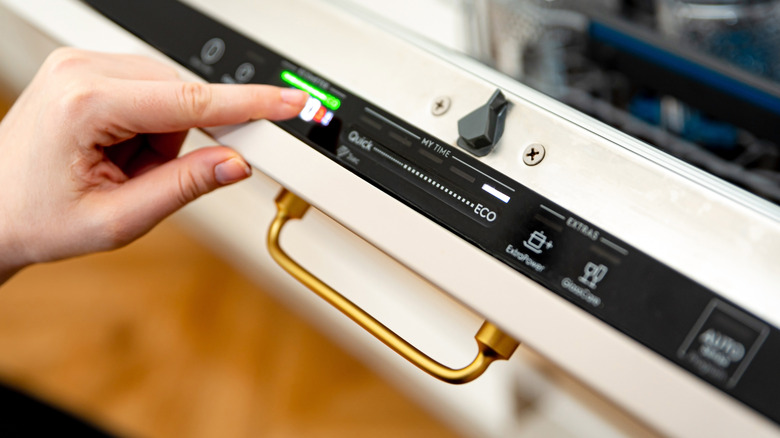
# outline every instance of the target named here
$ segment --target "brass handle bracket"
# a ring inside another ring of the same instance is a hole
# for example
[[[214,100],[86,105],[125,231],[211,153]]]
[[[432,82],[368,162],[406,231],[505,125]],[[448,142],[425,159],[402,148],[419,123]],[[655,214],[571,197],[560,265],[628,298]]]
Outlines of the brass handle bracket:
[[[477,357],[470,364],[460,369],[453,369],[441,364],[420,351],[370,315],[301,266],[286,254],[279,242],[282,228],[289,220],[302,218],[310,206],[307,202],[284,188],[276,198],[277,214],[268,231],[267,240],[268,249],[273,259],[288,273],[396,352],[419,368],[432,376],[449,383],[460,384],[469,382],[480,376],[494,360],[507,360],[520,344],[488,321],[484,322],[475,336],[478,347]]]

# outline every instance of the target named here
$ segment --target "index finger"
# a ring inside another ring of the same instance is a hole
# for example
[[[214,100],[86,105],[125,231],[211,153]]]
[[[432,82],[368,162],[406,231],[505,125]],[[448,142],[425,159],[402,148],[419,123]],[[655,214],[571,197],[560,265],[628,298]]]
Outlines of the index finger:
[[[301,111],[308,97],[307,93],[299,90],[265,85],[208,84],[191,82],[167,81],[120,81],[120,87],[112,92],[112,98],[103,116],[113,118],[110,122],[116,123],[129,131],[139,133],[161,133],[181,131],[196,127],[208,127],[235,124],[257,119],[281,120],[293,117]]]

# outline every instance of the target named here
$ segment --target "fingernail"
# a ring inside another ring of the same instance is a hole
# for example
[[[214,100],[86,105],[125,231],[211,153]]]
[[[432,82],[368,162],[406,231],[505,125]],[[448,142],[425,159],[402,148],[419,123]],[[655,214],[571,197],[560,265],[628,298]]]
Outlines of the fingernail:
[[[235,157],[216,165],[214,169],[216,179],[220,184],[225,185],[239,181],[251,175],[251,168],[242,158]]]
[[[303,105],[308,98],[308,93],[304,91],[292,88],[285,88],[280,91],[280,96],[282,101],[288,104],[293,105]]]

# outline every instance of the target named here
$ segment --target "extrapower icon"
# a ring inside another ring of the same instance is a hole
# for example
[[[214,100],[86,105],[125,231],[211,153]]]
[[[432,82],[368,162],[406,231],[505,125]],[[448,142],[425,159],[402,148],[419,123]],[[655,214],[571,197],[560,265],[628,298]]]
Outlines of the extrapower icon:
[[[534,231],[527,240],[523,241],[523,245],[528,249],[534,253],[539,254],[545,249],[549,249],[553,247],[553,244],[544,233],[543,231]]]

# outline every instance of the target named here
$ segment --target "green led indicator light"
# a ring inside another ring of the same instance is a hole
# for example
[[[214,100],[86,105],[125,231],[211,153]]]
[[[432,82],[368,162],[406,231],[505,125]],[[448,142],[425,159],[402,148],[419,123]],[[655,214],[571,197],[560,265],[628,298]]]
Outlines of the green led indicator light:
[[[284,82],[294,87],[305,91],[322,102],[324,106],[333,111],[337,110],[341,106],[341,101],[336,97],[326,92],[289,71],[283,71],[280,76]]]

